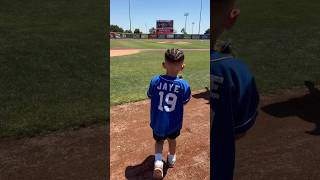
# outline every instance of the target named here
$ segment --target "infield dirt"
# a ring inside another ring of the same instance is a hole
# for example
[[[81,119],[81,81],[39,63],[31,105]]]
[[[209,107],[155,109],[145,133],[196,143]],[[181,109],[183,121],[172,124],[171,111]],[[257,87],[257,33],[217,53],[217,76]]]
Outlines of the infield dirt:
[[[110,53],[110,57],[123,56],[127,55],[136,54],[140,52],[141,52],[141,50],[135,49],[122,49],[112,50],[111,48]]]
[[[152,178],[154,155],[154,142],[151,129],[149,125],[149,100],[118,106],[111,109],[111,126],[112,131],[111,138],[111,179],[139,179],[148,179]],[[210,159],[209,154],[209,105],[208,92],[204,91],[198,91],[193,97],[189,103],[185,106],[184,125],[180,135],[177,139],[177,160],[176,167],[171,169],[165,168],[165,179],[209,179],[209,163]],[[166,155],[167,151],[167,142],[166,142],[163,155]]]

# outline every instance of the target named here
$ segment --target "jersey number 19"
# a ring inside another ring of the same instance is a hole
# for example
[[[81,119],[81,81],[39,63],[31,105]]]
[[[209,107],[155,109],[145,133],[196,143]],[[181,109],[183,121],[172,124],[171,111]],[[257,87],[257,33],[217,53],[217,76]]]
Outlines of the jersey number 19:
[[[164,100],[166,105],[163,106],[164,102],[163,104],[164,92],[162,91],[159,92],[160,99],[158,109],[161,111],[165,110],[167,112],[171,112],[175,110],[175,109],[177,98],[176,94],[172,93],[170,93],[166,94],[165,98]]]

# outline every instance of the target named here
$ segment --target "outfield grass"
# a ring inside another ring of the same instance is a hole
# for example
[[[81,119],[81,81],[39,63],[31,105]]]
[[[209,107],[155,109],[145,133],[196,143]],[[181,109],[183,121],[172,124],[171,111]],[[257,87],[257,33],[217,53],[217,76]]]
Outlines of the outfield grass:
[[[237,56],[247,62],[256,76],[258,87],[262,93],[268,93],[284,88],[290,88],[294,86],[303,86],[303,81],[310,80],[319,82],[320,78],[320,48],[319,44],[320,40],[320,1],[315,0],[305,1],[294,0],[292,1],[266,0],[257,1],[251,0],[240,0],[237,5],[241,10],[241,14],[232,30],[223,36],[223,40],[231,40]]]
[[[133,55],[127,56],[111,57],[110,73],[111,72],[110,76],[111,80],[110,81],[111,105],[122,104],[122,103],[138,101],[147,98],[146,93],[148,87],[151,79],[154,75],[166,73],[162,67],[163,57],[163,52],[159,51],[151,52],[149,51]],[[182,74],[184,78],[190,83],[192,90],[204,89],[204,87],[209,87],[209,51],[185,51],[185,58],[186,56],[185,62],[186,66]]]
[[[105,10],[106,6],[104,1],[69,0],[51,1],[34,0],[30,1],[22,0],[1,1],[0,12],[0,83],[0,137],[34,135],[41,133],[69,128],[75,128],[84,126],[94,123],[106,123],[107,96],[106,87],[108,73],[105,68],[106,52],[105,32],[107,27]]]
[[[209,49],[210,47],[210,41],[208,40],[195,40],[181,39],[177,40],[163,39],[159,40],[141,39],[111,39],[110,42],[110,48],[129,48],[146,49],[150,48],[151,49],[155,48],[156,49],[174,48],[191,49]],[[180,41],[191,43],[189,44],[163,44],[157,43],[161,41]]]

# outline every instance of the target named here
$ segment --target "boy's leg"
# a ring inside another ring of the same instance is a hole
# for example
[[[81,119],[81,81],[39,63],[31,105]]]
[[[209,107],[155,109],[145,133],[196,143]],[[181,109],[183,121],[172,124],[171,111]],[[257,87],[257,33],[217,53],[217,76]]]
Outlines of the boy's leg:
[[[154,178],[158,179],[163,177],[163,167],[162,154],[164,141],[165,137],[160,137],[155,134],[153,134],[153,136],[155,140],[155,154],[154,171]]]
[[[176,138],[180,135],[180,131],[176,131],[178,132],[173,133],[169,135],[168,136],[168,140],[167,138],[169,146],[169,151],[171,155],[175,155],[176,151]]]
[[[169,167],[174,167],[174,165],[176,161],[176,138],[180,135],[180,131],[177,132],[172,134],[168,136],[169,151],[168,158],[167,157]]]
[[[158,161],[162,161],[162,155],[164,140],[156,140],[155,143],[155,161],[160,160]]]
[[[176,139],[172,139],[168,138],[169,150],[168,156],[167,158],[168,166],[170,167],[174,167],[176,160]]]
[[[176,153],[176,139],[172,139],[168,138],[169,150],[170,154],[173,155]]]

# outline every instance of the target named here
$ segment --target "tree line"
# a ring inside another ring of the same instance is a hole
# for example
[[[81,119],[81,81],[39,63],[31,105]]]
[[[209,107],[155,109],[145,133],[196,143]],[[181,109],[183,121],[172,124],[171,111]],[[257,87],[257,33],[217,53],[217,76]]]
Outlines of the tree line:
[[[111,23],[110,28],[110,32],[126,33],[132,33],[132,31],[130,30],[125,30],[117,25],[112,25]],[[142,34],[142,33],[139,28],[135,28],[133,33],[136,34]],[[151,34],[155,34],[156,30],[153,26],[152,28],[149,29],[149,33]],[[203,33],[206,34],[210,34],[210,28],[209,28]],[[182,28],[181,32],[184,34],[188,34],[186,33],[184,28]]]

